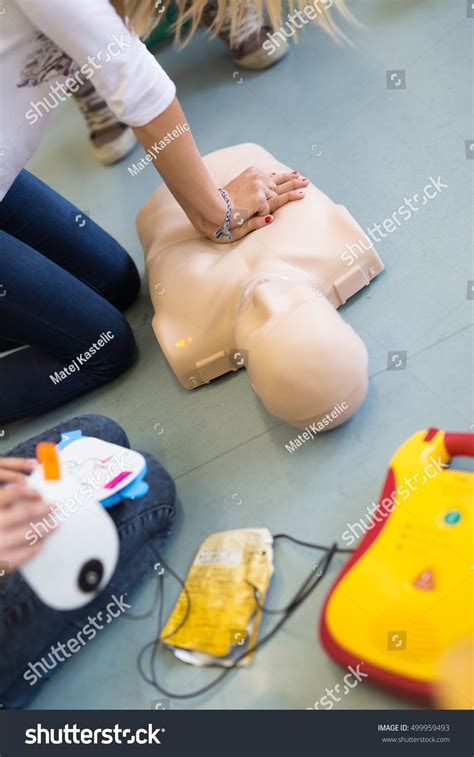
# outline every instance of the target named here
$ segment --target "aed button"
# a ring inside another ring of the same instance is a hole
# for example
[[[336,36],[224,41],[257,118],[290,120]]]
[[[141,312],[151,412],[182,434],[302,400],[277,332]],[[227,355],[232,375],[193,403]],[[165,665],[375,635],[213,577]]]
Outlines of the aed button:
[[[448,512],[447,512],[444,518],[445,523],[448,525],[454,525],[458,523],[461,519],[461,513],[457,510],[452,510]]]
[[[417,588],[426,591],[433,591],[435,587],[435,582],[433,573],[430,569],[426,569],[414,580],[413,585]]]

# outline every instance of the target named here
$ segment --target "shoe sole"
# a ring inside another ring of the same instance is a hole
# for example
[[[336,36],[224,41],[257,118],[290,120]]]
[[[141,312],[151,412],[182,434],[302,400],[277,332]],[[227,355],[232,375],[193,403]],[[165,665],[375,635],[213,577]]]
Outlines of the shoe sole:
[[[110,142],[98,147],[92,143],[93,150],[96,157],[103,165],[111,165],[121,160],[133,150],[137,143],[135,135],[131,128],[127,128],[119,137]]]
[[[254,70],[263,70],[272,66],[284,57],[289,52],[289,44],[285,41],[270,55],[264,51],[262,47],[258,48],[255,52],[249,54],[239,59],[234,58],[234,62],[243,68]]]

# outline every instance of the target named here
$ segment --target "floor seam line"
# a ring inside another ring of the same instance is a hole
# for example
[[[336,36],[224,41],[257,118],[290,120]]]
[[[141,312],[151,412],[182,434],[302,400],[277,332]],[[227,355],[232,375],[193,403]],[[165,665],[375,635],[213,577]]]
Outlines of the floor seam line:
[[[174,477],[175,482],[176,481],[197,470],[242,447],[246,444],[253,441],[283,425],[283,421],[242,442],[234,447],[224,451],[212,458]],[[440,339],[436,342],[414,353],[410,357],[415,357],[437,345],[447,340],[468,329],[472,329],[472,324],[468,324],[468,325],[449,335]],[[369,380],[389,371],[386,368],[381,371],[370,375]]]

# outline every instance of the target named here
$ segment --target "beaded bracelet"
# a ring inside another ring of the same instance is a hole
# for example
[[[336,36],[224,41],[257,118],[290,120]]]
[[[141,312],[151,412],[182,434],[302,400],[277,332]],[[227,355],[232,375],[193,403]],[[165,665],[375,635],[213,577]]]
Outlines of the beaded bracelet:
[[[224,223],[222,227],[220,227],[216,230],[214,235],[217,240],[219,240],[225,235],[228,240],[231,241],[232,237],[230,229],[231,217],[231,204],[230,199],[227,193],[224,189],[220,188],[218,190],[222,196],[226,203],[227,208]]]

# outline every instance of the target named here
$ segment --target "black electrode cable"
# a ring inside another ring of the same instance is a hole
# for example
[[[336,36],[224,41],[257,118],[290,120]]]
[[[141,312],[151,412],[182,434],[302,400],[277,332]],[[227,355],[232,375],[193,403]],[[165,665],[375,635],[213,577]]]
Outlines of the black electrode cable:
[[[189,615],[191,603],[189,593],[184,581],[176,574],[156,550],[150,539],[149,541],[150,546],[160,564],[172,575],[181,587],[187,599],[187,606],[185,616],[181,622],[171,635],[174,635],[184,624],[186,622]],[[163,584],[164,572],[156,574],[158,579],[154,597],[151,608],[145,613],[141,615],[135,615],[125,614],[123,617],[129,620],[143,620],[153,615],[160,592],[163,593]]]
[[[281,609],[271,609],[266,607],[259,602],[259,591],[254,585],[247,581],[247,582],[253,589],[255,601],[259,609],[263,612],[270,615],[277,615],[284,614],[288,612],[292,612],[295,604],[313,578],[312,572],[305,581],[291,602],[285,607]],[[327,551],[328,547],[300,540],[285,533],[275,534],[273,541],[284,538],[298,544],[309,548]],[[355,550],[340,548],[336,546],[335,553],[351,553]],[[314,587],[313,587],[304,596],[305,599]],[[317,576],[319,573],[319,564],[316,571]]]
[[[154,597],[151,608],[143,614],[139,615],[133,615],[126,613],[123,617],[128,620],[136,621],[140,621],[148,618],[153,615],[158,600],[158,596],[160,591],[160,582],[158,579]],[[158,575],[157,578],[159,579],[162,576]]]
[[[190,599],[188,591],[184,581],[174,572],[155,549],[153,544],[150,541],[150,545],[156,557],[165,568],[175,579],[183,589],[187,600],[187,608],[185,616],[183,620],[175,630],[164,638],[168,638],[176,633],[184,624],[189,616],[190,608]],[[285,533],[279,533],[272,537],[274,541],[284,538],[302,546],[323,551],[327,551],[329,547],[326,546],[304,541]],[[158,580],[154,598],[150,610],[141,615],[135,615],[125,614],[123,617],[129,620],[142,620],[147,618],[154,614],[160,588],[160,581]],[[291,606],[289,605],[281,610],[265,608],[258,603],[259,595],[259,591],[252,583],[246,582],[253,588],[258,609],[269,614],[282,614]],[[334,553],[352,553],[354,549],[346,549],[337,547]],[[312,577],[311,573],[299,591],[301,592]],[[154,642],[149,643],[151,646]],[[160,578],[160,573],[157,577]],[[299,593],[296,596],[293,600],[297,597]]]
[[[270,632],[253,646],[248,649],[243,651],[221,674],[208,684],[195,691],[184,694],[176,694],[165,690],[156,680],[154,661],[152,659],[152,665],[153,683],[156,688],[170,698],[183,699],[192,698],[206,693],[215,686],[229,674],[233,669],[237,667],[239,662],[250,654],[261,648],[265,644],[272,639],[297,608],[306,598],[307,594],[300,599],[293,609],[277,622]],[[334,556],[337,545],[334,545],[326,552],[324,566],[319,576],[317,576],[311,590],[313,590],[324,576]],[[214,667],[216,663],[213,663],[205,667]]]
[[[209,683],[195,691],[182,694],[168,691],[156,679],[156,665],[155,660],[158,649],[164,640],[160,636],[164,603],[163,580],[163,575],[159,575],[160,597],[158,612],[158,633],[156,639],[144,646],[138,655],[137,662],[138,671],[144,680],[170,699],[185,699],[197,697],[206,693],[221,682],[232,670],[236,668],[241,660],[259,649],[271,639],[304,601],[324,577],[336,553],[353,551],[338,548],[335,542],[330,548],[301,541],[285,534],[277,534],[274,539],[287,538],[299,544],[326,551],[318,572],[312,571],[310,576],[305,580],[285,611],[268,611],[257,603],[257,607],[266,613],[284,613],[283,617],[277,622],[268,634],[258,641],[251,647],[243,651],[231,664]],[[190,597],[184,583],[175,572],[170,569],[158,553],[158,560],[169,570],[185,591],[188,605],[185,616],[177,628],[164,638],[170,638],[183,626],[187,619],[190,609]],[[150,678],[143,669],[143,657],[150,648]],[[211,663],[202,667],[215,667],[217,663]]]
[[[273,536],[273,541],[276,541],[278,539],[284,538],[305,547],[316,549],[324,551],[328,550],[328,546],[320,545],[300,540],[288,534],[284,533],[280,533]],[[355,550],[347,548],[348,549],[336,547],[335,553],[351,553]]]

